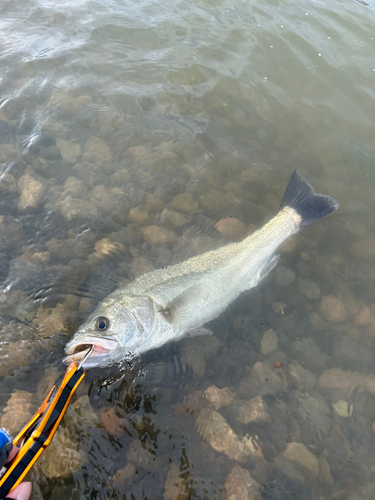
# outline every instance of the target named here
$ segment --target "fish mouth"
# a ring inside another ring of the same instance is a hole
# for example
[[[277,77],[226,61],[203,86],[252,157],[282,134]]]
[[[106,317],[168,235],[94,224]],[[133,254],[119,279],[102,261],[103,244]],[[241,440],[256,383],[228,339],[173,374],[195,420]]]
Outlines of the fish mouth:
[[[92,347],[93,351],[84,363],[84,367],[90,367],[103,365],[103,361],[106,366],[114,362],[113,357],[111,354],[119,345],[118,341],[111,337],[103,337],[99,338],[91,337],[86,337],[83,339],[69,342],[65,348],[65,352],[67,355],[63,360],[64,364],[69,364],[74,361],[80,362]]]

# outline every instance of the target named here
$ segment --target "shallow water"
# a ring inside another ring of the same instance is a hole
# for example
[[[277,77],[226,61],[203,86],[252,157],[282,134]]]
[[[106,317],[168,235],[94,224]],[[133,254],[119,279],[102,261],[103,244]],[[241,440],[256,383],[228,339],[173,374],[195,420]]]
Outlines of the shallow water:
[[[214,228],[218,220],[231,216],[240,220],[239,233],[259,227],[276,212],[291,171],[298,168],[319,192],[329,193],[342,201],[340,211],[306,229],[282,249],[279,266],[258,288],[242,295],[222,316],[210,324],[213,337],[186,339],[146,355],[135,364],[89,371],[55,439],[31,474],[34,498],[217,499],[226,498],[288,500],[322,499],[371,500],[375,491],[375,283],[374,190],[375,119],[374,2],[212,1],[160,2],[3,0],[0,5],[0,279],[1,423],[15,433],[39,404],[62,369],[63,345],[104,295],[141,274],[224,244],[230,238]],[[248,400],[261,396],[268,409],[254,422],[242,418]],[[150,242],[142,229],[152,224],[170,231],[161,233],[169,242]],[[227,390],[223,407],[210,402],[211,386]],[[212,434],[228,435],[233,431],[233,442],[219,447]],[[190,206],[184,209],[174,196],[190,192]]]

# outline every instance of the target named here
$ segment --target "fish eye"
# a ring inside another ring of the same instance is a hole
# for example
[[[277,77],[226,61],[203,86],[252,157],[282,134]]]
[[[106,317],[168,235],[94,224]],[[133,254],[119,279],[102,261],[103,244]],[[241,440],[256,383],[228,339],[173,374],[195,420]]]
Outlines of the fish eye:
[[[101,331],[102,331],[106,330],[109,326],[109,319],[103,316],[99,316],[101,317],[96,318],[95,323],[96,328]]]

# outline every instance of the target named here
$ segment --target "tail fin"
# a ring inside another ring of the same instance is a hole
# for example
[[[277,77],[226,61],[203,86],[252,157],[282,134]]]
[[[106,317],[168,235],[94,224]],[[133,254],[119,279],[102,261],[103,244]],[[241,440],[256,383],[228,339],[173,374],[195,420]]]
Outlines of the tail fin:
[[[289,206],[294,209],[302,219],[300,226],[302,228],[313,222],[325,217],[339,208],[340,204],[336,199],[328,195],[317,194],[312,187],[296,169],[290,178],[290,179],[282,201],[281,208]]]

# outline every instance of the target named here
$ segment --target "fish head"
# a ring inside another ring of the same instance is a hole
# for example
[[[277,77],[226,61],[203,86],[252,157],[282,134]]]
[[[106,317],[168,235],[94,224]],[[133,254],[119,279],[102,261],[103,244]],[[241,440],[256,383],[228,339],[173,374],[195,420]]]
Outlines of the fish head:
[[[93,351],[84,363],[84,368],[110,366],[121,361],[125,358],[139,354],[141,347],[146,341],[152,331],[152,324],[155,318],[153,305],[150,299],[139,298],[139,300],[108,300],[99,305],[96,309],[79,328],[73,337],[65,347],[65,354],[64,363],[69,364],[73,361],[81,361],[92,347]]]

